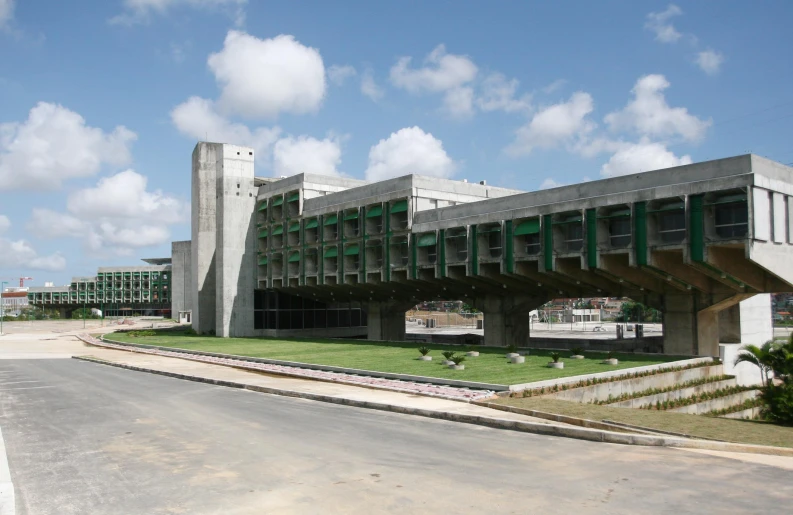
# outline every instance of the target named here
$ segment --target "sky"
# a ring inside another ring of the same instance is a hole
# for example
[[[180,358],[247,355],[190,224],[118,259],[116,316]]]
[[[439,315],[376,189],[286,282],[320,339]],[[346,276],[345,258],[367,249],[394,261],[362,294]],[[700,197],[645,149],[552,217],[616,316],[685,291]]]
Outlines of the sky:
[[[561,2],[408,1],[118,0],[0,0],[0,280],[16,284],[18,276],[33,276],[32,285],[69,283],[71,276],[93,275],[99,266],[139,264],[141,258],[170,256],[170,242],[189,239],[191,152],[198,140],[248,145],[256,150],[256,176],[285,176],[305,172],[377,180],[411,173],[472,181],[530,191],[753,152],[786,164],[793,164],[793,30],[793,1],[744,2],[565,1]]]

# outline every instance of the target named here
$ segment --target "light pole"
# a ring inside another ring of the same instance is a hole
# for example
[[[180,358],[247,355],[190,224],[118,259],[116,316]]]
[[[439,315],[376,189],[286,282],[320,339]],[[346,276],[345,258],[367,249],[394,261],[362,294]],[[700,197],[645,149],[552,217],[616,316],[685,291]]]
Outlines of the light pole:
[[[3,333],[3,320],[5,313],[3,302],[3,294],[4,286],[9,283],[5,281],[2,282],[0,282],[0,335],[4,334]]]

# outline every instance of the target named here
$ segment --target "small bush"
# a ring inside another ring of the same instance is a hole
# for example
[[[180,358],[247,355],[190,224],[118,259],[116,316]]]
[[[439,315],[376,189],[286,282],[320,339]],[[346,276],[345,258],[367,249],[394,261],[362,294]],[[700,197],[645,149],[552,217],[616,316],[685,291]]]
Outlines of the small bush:
[[[455,365],[459,365],[465,361],[466,359],[467,358],[463,355],[452,355],[451,360]]]
[[[517,345],[513,343],[511,343],[506,346],[507,353],[516,353],[518,349]]]
[[[580,347],[576,347],[571,349],[572,355],[583,355],[584,349]]]
[[[793,425],[793,385],[789,384],[784,384],[780,385],[770,385],[763,389],[761,396],[765,404],[765,408],[762,411],[763,416],[766,420],[777,423],[787,425]]]
[[[554,363],[558,363],[561,356],[559,352],[553,352],[549,354],[551,355],[550,356]]]
[[[447,360],[451,360],[455,353],[454,351],[443,351],[442,354],[446,359]]]
[[[422,356],[427,356],[425,355],[429,354],[430,350],[428,347],[424,346],[423,346],[418,349]]]
[[[198,334],[191,326],[184,331],[184,335],[189,336],[197,336]]]
[[[155,336],[158,334],[154,331],[148,330],[139,330],[135,331],[130,331],[126,333],[131,337],[146,337]]]

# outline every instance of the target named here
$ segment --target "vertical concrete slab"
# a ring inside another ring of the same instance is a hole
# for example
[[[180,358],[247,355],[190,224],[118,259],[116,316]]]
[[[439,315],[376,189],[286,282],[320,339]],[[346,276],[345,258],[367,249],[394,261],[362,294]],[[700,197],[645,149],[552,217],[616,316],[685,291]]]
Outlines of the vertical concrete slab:
[[[254,185],[254,157],[252,148],[223,144],[222,149],[221,164],[216,182],[216,274],[216,335],[223,337],[234,337],[251,336],[255,335],[253,318],[254,304],[254,292],[257,277],[256,258],[255,213],[257,189]]]
[[[179,241],[177,242],[172,242],[172,249],[171,258],[172,262],[171,277],[171,317],[177,320],[180,312],[192,310],[193,290],[192,292],[191,251],[191,241]]]
[[[767,341],[773,339],[773,324],[772,303],[770,294],[760,294],[739,303],[741,336],[740,343],[747,344],[761,345]]]
[[[218,169],[222,167],[222,144],[215,143],[199,142],[194,149],[192,157],[191,230],[192,252],[191,250],[192,305],[193,315],[192,326],[195,331],[202,333],[215,332],[216,296],[215,263],[216,237],[216,180],[218,176]]]
[[[776,243],[783,243],[786,241],[787,223],[787,208],[785,200],[785,194],[774,192],[772,197],[773,205],[773,241]]]
[[[366,309],[367,313],[367,339],[371,340],[392,341],[405,341],[406,337],[405,318],[405,311],[412,306],[394,302],[369,302]]]
[[[698,337],[697,320],[694,297],[690,295],[667,295],[665,298],[663,330],[664,336],[664,354],[696,355],[695,345]]]
[[[768,191],[760,188],[752,188],[752,207],[753,235],[755,240],[767,241],[771,241],[771,209]]]

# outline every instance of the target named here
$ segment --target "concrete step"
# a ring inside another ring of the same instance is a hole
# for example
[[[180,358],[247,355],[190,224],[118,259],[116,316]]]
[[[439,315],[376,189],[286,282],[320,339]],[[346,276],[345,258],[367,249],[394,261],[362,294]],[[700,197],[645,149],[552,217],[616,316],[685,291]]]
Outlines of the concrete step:
[[[639,408],[653,406],[658,402],[670,401],[679,399],[688,398],[700,394],[708,392],[713,392],[738,385],[734,377],[729,379],[718,380],[694,386],[676,389],[671,391],[643,396],[612,403],[606,405],[612,407]]]
[[[719,418],[740,419],[753,420],[759,418],[761,411],[761,407],[755,407],[751,408],[747,408],[747,409],[723,415]]]
[[[680,407],[666,410],[667,412],[671,412],[693,414],[705,414],[717,410],[725,409],[742,404],[746,401],[756,398],[760,394],[760,390],[749,390],[731,394],[701,402]]]
[[[583,403],[592,403],[620,397],[624,394],[629,395],[646,391],[654,388],[662,389],[690,381],[724,375],[723,365],[711,365],[676,371],[667,372],[635,378],[631,378],[575,388],[548,394],[547,397],[573,401]],[[629,374],[630,370],[624,373]]]

